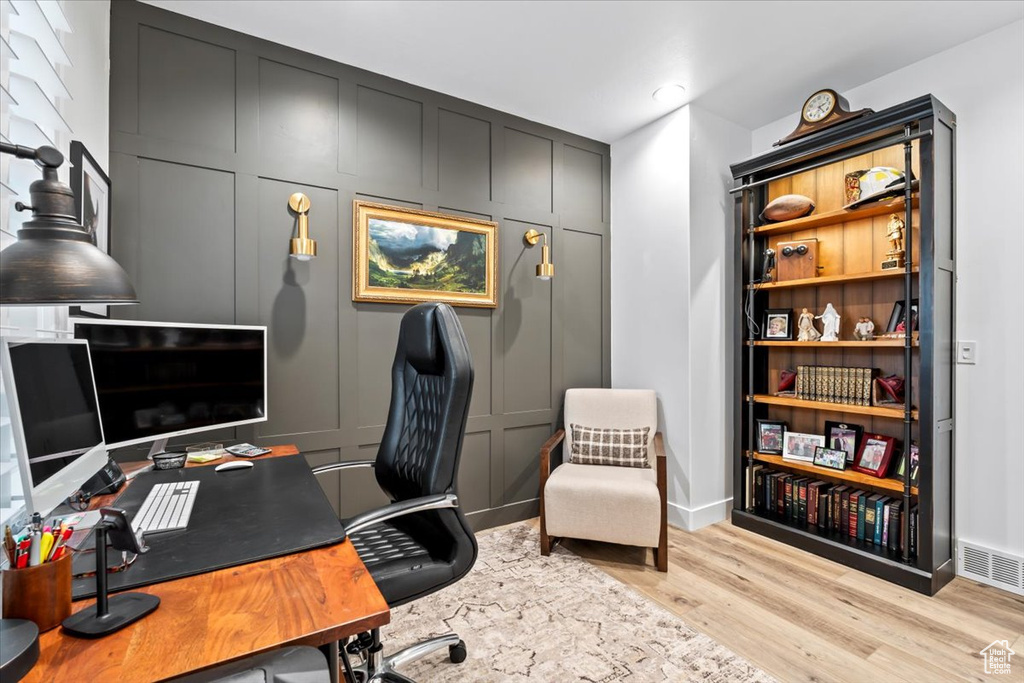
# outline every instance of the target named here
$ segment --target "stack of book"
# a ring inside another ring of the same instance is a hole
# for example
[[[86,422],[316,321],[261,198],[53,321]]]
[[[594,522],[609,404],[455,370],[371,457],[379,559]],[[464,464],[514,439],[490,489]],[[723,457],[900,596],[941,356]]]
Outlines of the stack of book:
[[[797,369],[795,392],[798,399],[868,406],[872,405],[872,384],[877,371],[871,368],[858,368],[800,365]]]
[[[904,513],[902,500],[882,494],[861,490],[848,485],[838,485],[808,477],[773,470],[763,465],[755,465],[754,470],[754,507],[756,512],[793,526],[809,526],[901,553],[903,549],[901,518]],[[914,505],[910,511],[909,539],[911,556],[917,556],[918,505]]]

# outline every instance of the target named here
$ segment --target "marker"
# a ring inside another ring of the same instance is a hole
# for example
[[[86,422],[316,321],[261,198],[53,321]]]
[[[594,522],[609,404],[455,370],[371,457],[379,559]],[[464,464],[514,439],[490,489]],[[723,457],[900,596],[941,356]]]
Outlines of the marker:
[[[51,557],[51,561],[56,561],[65,555],[67,551],[66,541],[70,538],[74,531],[74,527],[70,526],[65,527],[60,537],[55,544],[55,546]]]

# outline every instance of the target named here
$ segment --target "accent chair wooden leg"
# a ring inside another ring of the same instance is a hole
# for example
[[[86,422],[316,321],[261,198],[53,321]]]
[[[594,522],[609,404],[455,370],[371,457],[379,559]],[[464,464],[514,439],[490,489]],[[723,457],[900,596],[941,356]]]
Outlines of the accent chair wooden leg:
[[[546,526],[542,515],[540,526],[540,544],[542,556],[549,556],[551,551],[551,540],[546,531]]]
[[[655,564],[658,571],[663,572],[668,572],[668,562],[667,539],[664,539],[658,547],[653,548]]]

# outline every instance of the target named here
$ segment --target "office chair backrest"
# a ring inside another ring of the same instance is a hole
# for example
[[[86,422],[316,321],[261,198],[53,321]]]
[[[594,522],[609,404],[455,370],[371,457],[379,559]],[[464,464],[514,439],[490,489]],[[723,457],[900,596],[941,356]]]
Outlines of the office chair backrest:
[[[468,345],[461,325],[452,307],[443,303],[427,303],[414,306],[403,316],[392,374],[392,396],[386,428],[375,464],[375,474],[381,489],[396,501],[427,495],[455,492],[458,469],[472,391],[474,373]]]

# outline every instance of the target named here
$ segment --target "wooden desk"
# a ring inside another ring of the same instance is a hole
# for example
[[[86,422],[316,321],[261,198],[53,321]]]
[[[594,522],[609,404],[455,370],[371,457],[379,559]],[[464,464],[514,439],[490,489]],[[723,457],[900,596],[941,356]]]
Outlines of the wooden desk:
[[[40,659],[24,681],[48,683],[83,680],[119,682],[156,681],[215,666],[287,645],[321,646],[390,623],[388,606],[349,540],[336,545],[139,588],[132,591],[155,594],[162,599],[159,608],[147,617],[105,638],[90,640],[65,635],[60,627],[40,635]],[[277,447],[266,458],[297,454],[297,448]],[[94,599],[73,602],[72,612],[94,608]],[[93,501],[90,508],[109,504],[115,496],[106,496]],[[235,457],[228,456],[204,466],[220,464]],[[127,473],[145,464],[124,467]]]

